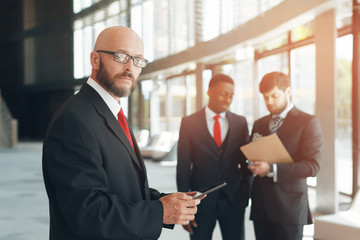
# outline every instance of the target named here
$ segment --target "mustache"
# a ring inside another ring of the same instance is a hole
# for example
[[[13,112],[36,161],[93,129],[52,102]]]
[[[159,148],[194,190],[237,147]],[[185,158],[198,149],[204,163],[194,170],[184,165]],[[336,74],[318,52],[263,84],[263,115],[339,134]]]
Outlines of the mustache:
[[[115,78],[124,77],[128,77],[132,79],[134,82],[135,80],[135,78],[133,74],[129,72],[125,72],[121,73],[117,74],[116,73]]]

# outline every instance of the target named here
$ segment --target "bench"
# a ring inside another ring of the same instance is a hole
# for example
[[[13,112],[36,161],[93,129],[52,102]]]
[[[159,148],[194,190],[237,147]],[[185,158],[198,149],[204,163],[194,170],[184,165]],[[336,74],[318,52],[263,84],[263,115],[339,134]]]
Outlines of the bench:
[[[314,219],[314,239],[319,240],[360,240],[360,191],[359,189],[349,209],[346,211],[339,212],[334,214],[326,215],[319,216]]]

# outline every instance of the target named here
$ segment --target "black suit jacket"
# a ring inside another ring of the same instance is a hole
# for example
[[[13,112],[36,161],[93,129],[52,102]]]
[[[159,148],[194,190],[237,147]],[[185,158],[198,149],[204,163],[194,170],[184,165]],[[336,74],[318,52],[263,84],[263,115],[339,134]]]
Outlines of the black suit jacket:
[[[215,207],[220,191],[224,191],[230,200],[239,208],[244,208],[248,205],[249,191],[251,175],[245,162],[245,158],[241,152],[240,147],[248,142],[249,138],[248,126],[245,117],[229,112],[225,113],[229,122],[229,128],[226,147],[221,154],[207,127],[204,107],[202,110],[182,119],[180,130],[178,146],[177,183],[178,190],[184,192],[192,190],[201,190],[218,181],[223,179],[227,182],[227,186],[222,190],[211,193],[204,199],[198,207],[198,213],[205,211],[212,211]]]
[[[323,141],[320,124],[317,118],[301,111],[294,107],[289,112],[277,132],[277,134],[294,161],[294,163],[288,164],[277,164],[277,182],[274,182],[272,178],[265,177],[261,179],[259,176],[255,177],[252,190],[252,202],[250,219],[257,221],[261,221],[265,216],[272,222],[282,224],[298,224],[300,225],[313,223],[309,208],[306,177],[316,176],[319,171],[322,145]],[[263,136],[270,135],[269,128],[270,114],[255,121],[251,135],[258,133]]]
[[[132,132],[135,152],[132,148],[124,132],[106,104],[97,92],[89,84],[84,84],[79,93],[66,102],[56,113],[50,124],[43,146],[43,175],[49,200],[50,216],[50,240],[120,239],[157,239],[161,233],[163,216],[163,210],[161,202],[156,200],[160,197],[160,193],[148,187],[146,170],[134,137]]]

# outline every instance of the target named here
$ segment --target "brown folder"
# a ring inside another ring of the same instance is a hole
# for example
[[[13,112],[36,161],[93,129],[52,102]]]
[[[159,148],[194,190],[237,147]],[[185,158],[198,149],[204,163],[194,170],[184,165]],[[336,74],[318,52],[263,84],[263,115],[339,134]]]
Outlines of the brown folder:
[[[240,147],[241,151],[242,151],[249,161],[265,161],[270,164],[277,163],[277,164],[282,163],[293,163],[293,160],[276,134],[277,133],[272,134],[267,136],[262,137],[256,141],[250,143],[246,145]]]

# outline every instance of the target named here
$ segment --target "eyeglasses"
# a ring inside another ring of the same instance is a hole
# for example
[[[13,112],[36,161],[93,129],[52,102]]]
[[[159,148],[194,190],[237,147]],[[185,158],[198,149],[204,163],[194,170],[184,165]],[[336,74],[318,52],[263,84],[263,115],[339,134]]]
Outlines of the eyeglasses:
[[[100,52],[113,55],[113,60],[120,63],[127,64],[132,58],[134,66],[138,67],[143,68],[147,65],[148,61],[147,59],[140,57],[134,57],[128,54],[120,52],[114,52],[102,50],[97,50],[97,52]]]

